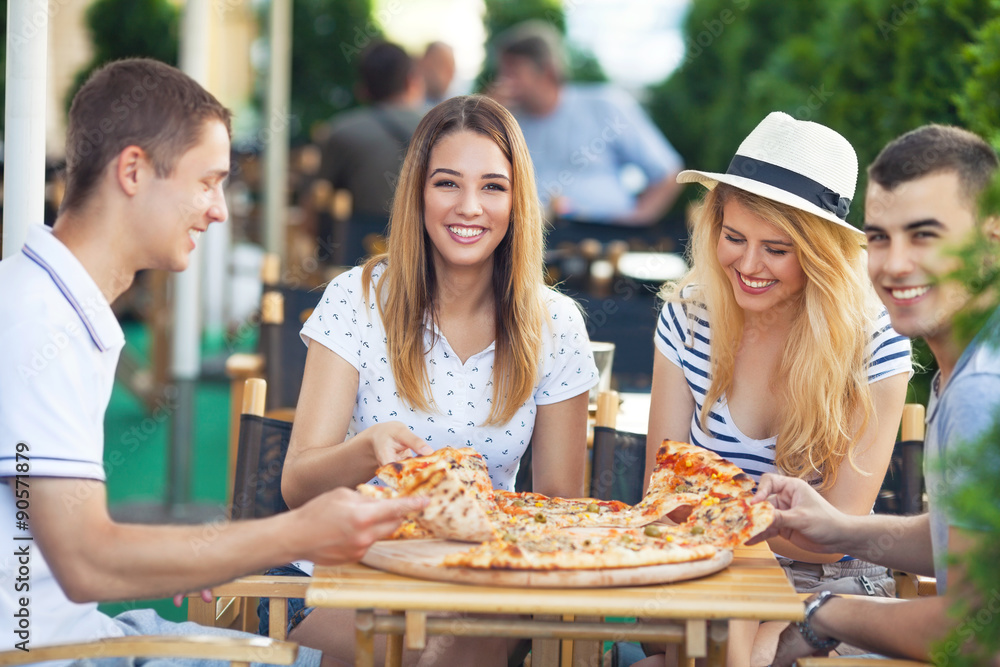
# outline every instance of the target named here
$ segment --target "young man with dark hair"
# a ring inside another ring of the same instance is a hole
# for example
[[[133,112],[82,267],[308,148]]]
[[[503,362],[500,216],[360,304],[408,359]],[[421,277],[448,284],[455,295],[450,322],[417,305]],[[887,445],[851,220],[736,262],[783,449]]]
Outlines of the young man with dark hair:
[[[332,564],[357,560],[374,540],[390,534],[404,514],[418,507],[412,502],[373,502],[348,489],[337,489],[300,508],[268,519],[213,526],[214,540],[204,542],[204,527],[117,524],[108,514],[103,459],[105,414],[124,337],[110,307],[141,269],[185,270],[200,233],[228,216],[222,188],[230,169],[229,111],[193,80],[172,67],[149,59],[115,61],[94,74],[78,93],[70,110],[67,150],[67,195],[52,230],[33,224],[22,250],[0,263],[0,477],[0,513],[8,519],[0,530],[0,539],[22,549],[31,566],[26,589],[12,577],[17,568],[6,565],[0,608],[9,637],[18,636],[17,606],[23,596],[30,600],[29,647],[122,635],[228,633],[191,624],[168,623],[149,610],[130,611],[112,619],[97,610],[97,601],[155,598],[201,589],[301,557]],[[320,655],[303,649],[298,664],[319,665]]]
[[[368,105],[340,113],[334,117],[320,142],[322,153],[320,176],[339,189],[346,189],[351,193],[356,222],[378,222],[378,232],[384,232],[399,170],[410,138],[423,115],[424,83],[416,62],[398,45],[388,42],[377,42],[365,49],[360,56],[359,68],[360,80],[358,97]],[[357,257],[343,257],[347,263],[353,264]]]
[[[924,337],[940,368],[932,383],[925,442],[925,469],[930,512],[919,516],[846,516],[833,508],[802,480],[765,474],[755,500],[770,499],[777,509],[773,525],[754,542],[779,534],[806,549],[822,552],[846,553],[909,572],[936,576],[939,596],[908,601],[842,598],[824,593],[807,600],[807,620],[783,631],[772,665],[787,666],[803,655],[824,654],[843,641],[882,654],[928,660],[931,642],[941,638],[956,622],[946,614],[956,599],[978,594],[964,589],[961,568],[948,563],[948,555],[965,552],[974,539],[975,526],[956,525],[946,514],[942,498],[962,477],[961,445],[975,441],[988,431],[1000,411],[1000,354],[993,339],[1000,323],[1000,307],[972,342],[958,339],[953,318],[972,304],[969,292],[949,277],[959,260],[950,253],[996,221],[980,219],[978,198],[998,169],[998,157],[991,147],[976,135],[952,126],[928,125],[906,134],[887,145],[870,167],[864,230],[868,238],[869,274],[890,315],[893,327],[902,335]]]

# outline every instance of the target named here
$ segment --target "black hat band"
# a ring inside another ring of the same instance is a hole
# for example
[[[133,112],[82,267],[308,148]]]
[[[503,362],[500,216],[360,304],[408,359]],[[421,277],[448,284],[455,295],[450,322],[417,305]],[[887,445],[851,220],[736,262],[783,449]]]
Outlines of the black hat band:
[[[803,175],[780,166],[750,157],[735,155],[725,173],[754,180],[791,193],[823,209],[833,213],[842,220],[846,220],[852,199],[843,196],[818,182]]]

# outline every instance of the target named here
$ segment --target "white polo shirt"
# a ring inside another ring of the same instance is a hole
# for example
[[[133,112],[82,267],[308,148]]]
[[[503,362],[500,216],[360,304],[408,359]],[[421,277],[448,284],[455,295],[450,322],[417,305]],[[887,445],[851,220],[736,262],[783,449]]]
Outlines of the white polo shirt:
[[[122,634],[109,617],[97,611],[97,603],[77,604],[65,598],[30,531],[34,480],[43,476],[105,480],[103,463],[104,417],[111,394],[115,370],[124,342],[123,332],[103,294],[75,256],[45,227],[33,225],[22,250],[0,263],[0,479],[10,488],[0,488],[0,631],[6,649],[11,649],[26,637],[16,633],[27,625],[27,648]],[[28,515],[28,527],[20,522],[19,509]]]

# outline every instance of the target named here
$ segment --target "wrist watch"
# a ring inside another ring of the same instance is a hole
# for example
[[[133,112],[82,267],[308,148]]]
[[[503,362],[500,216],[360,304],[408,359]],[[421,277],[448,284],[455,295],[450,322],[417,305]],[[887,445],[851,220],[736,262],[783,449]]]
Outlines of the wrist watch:
[[[819,638],[811,626],[810,623],[812,617],[820,607],[832,598],[838,597],[830,591],[823,591],[806,603],[805,616],[804,622],[796,623],[796,626],[802,636],[809,645],[816,650],[829,651],[833,649],[842,642],[832,637],[824,640]]]

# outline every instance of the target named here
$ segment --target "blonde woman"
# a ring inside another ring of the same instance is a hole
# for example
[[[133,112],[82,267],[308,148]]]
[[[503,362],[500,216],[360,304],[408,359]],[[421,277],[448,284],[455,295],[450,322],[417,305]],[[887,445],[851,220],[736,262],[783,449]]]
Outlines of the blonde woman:
[[[909,341],[892,330],[888,317],[868,280],[861,232],[845,221],[857,178],[857,158],[851,145],[831,128],[772,112],[744,141],[725,174],[683,171],[678,181],[703,183],[709,190],[693,222],[690,271],[677,285],[667,287],[656,333],[652,397],[647,444],[647,478],[659,443],[666,438],[696,443],[728,458],[756,479],[773,470],[808,480],[836,507],[853,515],[870,513],[886,471],[902,410],[911,367]],[[776,537],[768,542],[799,591],[825,590],[887,596],[894,594],[893,580],[885,569],[844,555],[814,555]],[[752,637],[763,655],[771,655],[780,627],[745,625],[733,629],[729,664],[749,664]]]
[[[296,507],[328,489],[368,483],[379,465],[448,445],[475,447],[486,458],[494,488],[512,489],[520,458],[531,441],[534,491],[575,498],[583,494],[588,391],[598,380],[582,315],[575,302],[543,285],[543,228],[529,154],[513,116],[490,98],[470,96],[449,99],[431,110],[418,126],[403,165],[391,216],[387,252],[333,280],[301,332],[309,348],[293,432],[283,471],[282,490],[288,506]],[[290,613],[291,639],[351,662],[353,653],[353,621],[334,610],[305,610],[295,601]],[[505,647],[485,650],[487,642],[435,638],[423,653],[438,664],[507,664]],[[422,653],[407,650],[405,664],[418,664]]]

